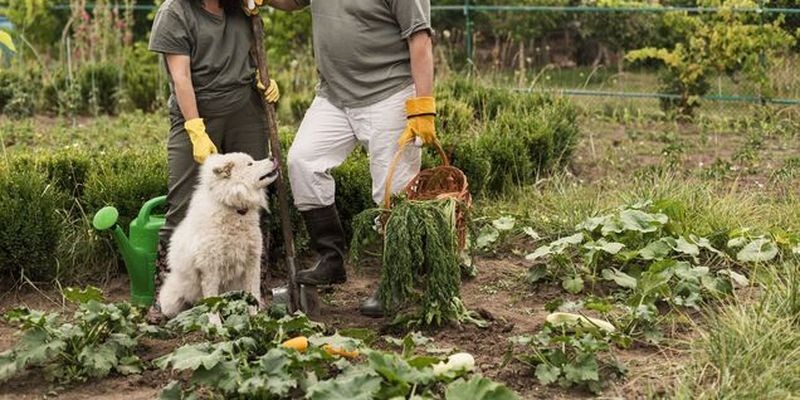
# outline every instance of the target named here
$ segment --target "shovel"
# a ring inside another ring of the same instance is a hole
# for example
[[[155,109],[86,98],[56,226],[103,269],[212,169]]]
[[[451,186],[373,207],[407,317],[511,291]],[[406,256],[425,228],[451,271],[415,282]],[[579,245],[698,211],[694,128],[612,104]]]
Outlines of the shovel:
[[[285,253],[285,258],[289,276],[287,287],[280,287],[272,289],[273,303],[286,304],[290,312],[301,311],[311,316],[319,315],[319,301],[317,291],[315,287],[300,285],[295,281],[296,275],[295,254],[293,234],[291,227],[288,199],[285,179],[282,171],[279,167],[279,173],[275,182],[277,189],[279,210]],[[269,71],[267,65],[265,52],[263,23],[259,14],[254,14],[251,18],[255,44],[253,53],[262,82],[269,83]],[[275,109],[273,104],[263,101],[267,123],[267,131],[271,156],[282,166],[283,160],[278,133]],[[251,10],[255,9],[254,1],[250,0],[248,5]]]

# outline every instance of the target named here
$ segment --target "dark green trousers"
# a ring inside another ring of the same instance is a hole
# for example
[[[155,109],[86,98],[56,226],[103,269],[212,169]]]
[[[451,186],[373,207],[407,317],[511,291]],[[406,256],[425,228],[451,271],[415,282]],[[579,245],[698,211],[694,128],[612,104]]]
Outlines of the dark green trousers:
[[[243,152],[258,160],[266,158],[268,141],[266,130],[266,119],[260,94],[253,88],[251,97],[234,112],[221,116],[203,116],[208,135],[220,153]],[[177,226],[185,216],[197,181],[199,165],[193,160],[192,145],[184,126],[185,120],[181,114],[173,111],[170,116],[171,126],[168,141],[168,162],[169,176],[167,200],[168,206],[165,225],[160,232],[161,242],[166,244]]]

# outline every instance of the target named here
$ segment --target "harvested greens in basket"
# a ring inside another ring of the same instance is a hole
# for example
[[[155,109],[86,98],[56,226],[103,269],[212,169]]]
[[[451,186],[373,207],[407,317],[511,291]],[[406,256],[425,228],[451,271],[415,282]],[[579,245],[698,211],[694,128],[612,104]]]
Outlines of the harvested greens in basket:
[[[375,209],[365,211],[356,218],[354,235],[351,250],[355,262],[364,252],[364,245],[378,236],[374,223],[382,219],[383,245],[382,257],[383,267],[381,275],[379,291],[381,301],[387,315],[396,316],[396,322],[405,322],[412,325],[437,326],[449,322],[471,322],[481,326],[485,323],[477,319],[468,311],[462,302],[459,293],[461,278],[458,231],[456,221],[460,202],[452,197],[435,200],[412,200],[402,196],[395,203],[388,216],[381,218],[385,210]]]

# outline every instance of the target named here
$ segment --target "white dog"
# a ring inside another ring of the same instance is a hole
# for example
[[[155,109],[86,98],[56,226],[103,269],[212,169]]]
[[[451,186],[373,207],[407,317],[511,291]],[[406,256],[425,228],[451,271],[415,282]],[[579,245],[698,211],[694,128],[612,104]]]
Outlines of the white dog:
[[[200,170],[199,183],[194,192],[186,216],[176,229],[170,241],[167,261],[170,270],[160,291],[159,302],[163,314],[171,318],[187,307],[206,297],[216,296],[229,291],[242,290],[250,293],[261,302],[260,283],[260,267],[262,251],[262,235],[259,224],[259,212],[266,207],[266,187],[277,179],[278,165],[271,159],[256,161],[242,153],[209,156]],[[218,315],[212,323],[219,324]]]

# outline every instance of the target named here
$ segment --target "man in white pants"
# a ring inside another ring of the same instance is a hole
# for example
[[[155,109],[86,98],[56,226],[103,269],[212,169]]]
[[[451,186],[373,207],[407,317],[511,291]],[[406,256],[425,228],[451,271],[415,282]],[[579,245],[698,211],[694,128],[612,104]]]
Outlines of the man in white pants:
[[[380,205],[382,201],[389,165],[400,144],[415,141],[418,137],[423,144],[435,141],[434,117],[436,112],[433,94],[433,63],[429,0],[267,0],[268,5],[287,11],[300,9],[310,5],[313,19],[313,37],[315,57],[320,77],[317,95],[306,114],[288,154],[289,177],[296,205],[302,214],[311,239],[311,246],[319,253],[319,259],[313,268],[298,272],[297,282],[308,285],[340,284],[346,282],[345,261],[345,238],[335,205],[335,182],[329,171],[342,163],[359,143],[369,152],[373,200]],[[420,148],[412,145],[407,147],[393,179],[392,192],[398,192],[420,170]],[[383,313],[376,295],[361,304],[360,311],[367,316],[380,317]]]

